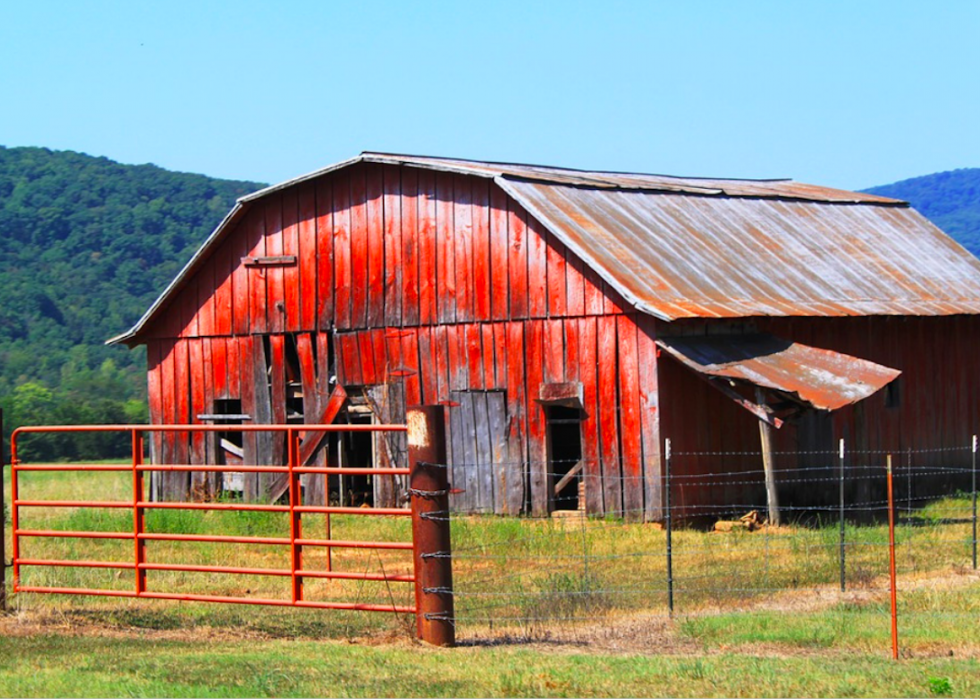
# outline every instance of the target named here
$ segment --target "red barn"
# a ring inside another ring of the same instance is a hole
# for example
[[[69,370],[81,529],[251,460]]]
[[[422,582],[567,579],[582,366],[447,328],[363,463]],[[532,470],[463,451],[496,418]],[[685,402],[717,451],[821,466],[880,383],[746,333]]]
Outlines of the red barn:
[[[774,451],[821,452],[844,436],[853,450],[963,447],[976,429],[979,373],[973,354],[980,338],[980,262],[903,202],[787,181],[693,179],[368,153],[242,198],[135,327],[110,342],[147,345],[152,423],[224,423],[227,434],[156,437],[151,451],[155,463],[283,463],[284,440],[233,431],[236,423],[402,422],[407,404],[446,404],[456,510],[538,514],[577,506],[583,492],[587,511],[658,519],[662,508],[663,438],[671,437],[680,476],[711,475],[701,487],[691,478],[674,494],[691,513],[707,503],[758,502],[762,483],[731,475],[760,468],[758,455],[705,458],[697,452],[759,452],[760,422],[771,427]],[[400,440],[353,435],[303,440],[305,462],[382,466],[404,458]],[[277,498],[286,484],[257,475],[215,483],[204,474],[163,473],[153,483],[154,498],[238,488],[247,499]],[[306,499],[398,503],[403,485],[384,476],[306,482]],[[783,502],[816,503],[822,496],[780,475]],[[803,453],[778,469],[805,468],[814,458]]]

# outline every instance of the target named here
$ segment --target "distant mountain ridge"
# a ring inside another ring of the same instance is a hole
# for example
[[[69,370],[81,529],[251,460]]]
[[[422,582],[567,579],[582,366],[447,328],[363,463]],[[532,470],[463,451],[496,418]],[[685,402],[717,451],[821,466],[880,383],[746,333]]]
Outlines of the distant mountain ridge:
[[[905,200],[976,256],[980,258],[980,168],[965,168],[922,176],[864,190],[868,193]]]

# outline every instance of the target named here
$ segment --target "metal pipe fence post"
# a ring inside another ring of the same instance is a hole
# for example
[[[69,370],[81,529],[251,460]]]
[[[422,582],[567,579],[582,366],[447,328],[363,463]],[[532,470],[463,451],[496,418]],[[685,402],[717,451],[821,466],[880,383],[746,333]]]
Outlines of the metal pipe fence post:
[[[6,464],[5,453],[5,441],[3,435],[3,411],[0,407],[0,612],[7,612],[6,595],[6,553],[5,544],[6,510],[3,483],[3,470]]]
[[[671,447],[671,441],[668,437],[665,441],[665,480],[664,484],[665,500],[666,561],[667,571],[668,606],[670,615],[673,616],[674,610],[674,587],[672,557],[672,518],[671,495],[671,462],[672,458]]]
[[[972,457],[971,472],[972,484],[971,488],[972,492],[972,566],[975,571],[978,565],[977,552],[977,535],[978,531],[977,526],[978,522],[977,517],[977,462],[978,440],[977,434],[972,436]]]
[[[303,599],[303,579],[300,573],[302,569],[302,547],[295,542],[302,537],[301,526],[301,512],[296,509],[301,505],[300,494],[300,479],[295,470],[298,461],[299,449],[298,432],[294,429],[288,429],[287,434],[287,450],[289,489],[290,541],[291,557],[291,582],[292,600],[294,604]]]
[[[138,596],[146,592],[146,571],[142,566],[146,563],[145,552],[145,542],[142,537],[145,529],[145,512],[139,503],[143,500],[144,481],[143,472],[140,468],[143,463],[143,437],[139,430],[134,429],[131,433],[132,441],[133,497],[133,513],[135,573],[135,591]]]
[[[840,589],[841,593],[846,591],[846,550],[845,527],[845,469],[844,465],[845,451],[845,442],[842,437],[839,442],[839,559]]]
[[[411,497],[417,633],[421,640],[434,646],[455,647],[454,595],[453,591],[449,500],[448,463],[445,426],[445,408],[441,406],[420,406],[407,409],[409,476],[409,492]]]
[[[893,659],[899,659],[897,612],[897,591],[895,545],[895,515],[893,481],[892,456],[890,453],[887,457],[887,484],[889,528],[889,563],[891,618],[892,650]]]

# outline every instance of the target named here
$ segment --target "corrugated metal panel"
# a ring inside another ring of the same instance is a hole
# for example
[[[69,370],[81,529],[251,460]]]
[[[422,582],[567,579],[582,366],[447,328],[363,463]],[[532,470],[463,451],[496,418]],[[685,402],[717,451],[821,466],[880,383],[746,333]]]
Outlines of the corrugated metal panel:
[[[980,262],[914,210],[904,207],[824,203],[735,197],[711,197],[576,187],[500,178],[500,184],[638,308],[665,319],[696,317],[886,315],[940,315],[980,313]]]
[[[659,338],[657,344],[688,367],[703,374],[738,380],[794,396],[818,409],[835,410],[869,397],[899,376],[901,371],[848,355],[796,343],[769,335],[758,335]]]
[[[780,179],[754,180],[682,177],[633,173],[613,173],[506,163],[493,163],[465,160],[366,152],[361,157],[368,162],[391,163],[491,177],[504,176],[542,182],[607,189],[635,189],[652,191],[697,194],[709,196],[734,196],[795,199],[830,202],[858,202],[903,205],[902,201],[869,194],[852,192]]]

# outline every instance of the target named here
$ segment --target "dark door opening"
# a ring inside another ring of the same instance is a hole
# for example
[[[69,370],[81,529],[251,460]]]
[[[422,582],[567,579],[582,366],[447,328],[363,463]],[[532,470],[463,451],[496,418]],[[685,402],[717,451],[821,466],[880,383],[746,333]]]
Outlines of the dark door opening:
[[[580,505],[580,485],[583,481],[582,440],[581,426],[582,416],[580,409],[554,405],[545,407],[548,430],[548,465],[552,502],[552,510],[578,510]]]
[[[341,468],[375,468],[375,443],[374,432],[340,432],[337,442],[338,456],[337,462]],[[371,475],[331,475],[330,491],[337,493],[337,499],[341,506],[359,506],[363,505],[374,506],[374,491]],[[354,425],[371,425],[374,421],[372,412],[360,410],[352,405],[342,415],[339,421]]]

